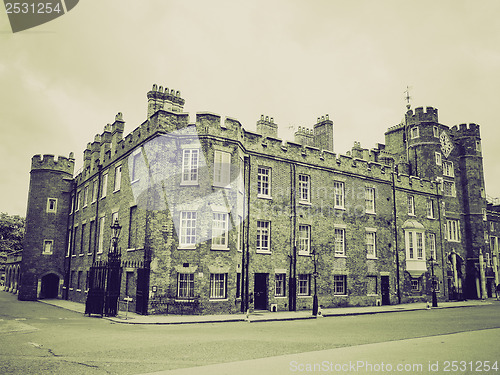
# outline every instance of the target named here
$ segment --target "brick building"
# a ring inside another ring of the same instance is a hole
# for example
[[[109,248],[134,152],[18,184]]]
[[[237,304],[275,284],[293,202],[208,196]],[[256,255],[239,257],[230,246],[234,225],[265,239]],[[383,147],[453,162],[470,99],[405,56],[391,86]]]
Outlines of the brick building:
[[[479,127],[474,124],[449,127],[439,123],[436,108],[408,110],[402,123],[386,130],[384,144],[365,150],[357,141],[347,155],[334,154],[333,122],[326,116],[320,117],[311,129],[300,127],[293,142],[283,142],[277,138],[278,124],[266,115],[257,120],[257,133],[246,131],[237,120],[206,112],[197,113],[195,123],[190,123],[180,93],[154,85],[148,96],[147,120],[124,138],[124,122],[121,114],[86,146],[83,168],[73,177],[73,157],[56,159],[49,155],[33,157],[19,298],[27,300],[52,296],[83,302],[87,299],[91,265],[106,260],[111,241],[111,224],[118,220],[123,229],[118,240],[122,263],[120,299],[133,297],[132,306],[139,313],[235,313],[249,309],[286,310],[311,309],[315,290],[322,307],[386,304],[428,300],[434,287],[439,300],[490,297],[498,280],[498,239],[500,231],[500,206],[486,202]]]

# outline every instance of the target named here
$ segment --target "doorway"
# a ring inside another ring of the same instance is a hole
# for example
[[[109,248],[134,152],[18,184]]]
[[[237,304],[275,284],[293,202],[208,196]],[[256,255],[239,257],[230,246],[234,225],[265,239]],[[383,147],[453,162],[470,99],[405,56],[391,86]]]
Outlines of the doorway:
[[[267,310],[267,305],[268,301],[267,294],[267,280],[268,274],[262,273],[256,273],[254,281],[254,310]]]
[[[52,273],[46,275],[42,277],[41,282],[40,299],[46,298],[58,298],[59,278],[56,274]]]
[[[382,305],[390,305],[390,289],[389,276],[381,276],[381,289],[382,301]]]

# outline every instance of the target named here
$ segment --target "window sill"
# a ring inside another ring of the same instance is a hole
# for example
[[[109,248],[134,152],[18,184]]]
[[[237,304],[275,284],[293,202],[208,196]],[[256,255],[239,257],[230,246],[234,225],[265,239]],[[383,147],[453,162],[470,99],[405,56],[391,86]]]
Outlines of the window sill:
[[[227,247],[222,247],[212,246],[211,249],[213,251],[228,251],[231,250]]]
[[[73,291],[75,289],[70,287],[69,290],[69,291]]]
[[[379,294],[367,294],[368,297],[379,297]]]
[[[287,298],[287,296],[281,295],[279,296],[274,296],[275,299],[283,299]]]
[[[256,253],[259,254],[265,254],[269,255],[273,253],[271,251],[257,250]]]
[[[230,182],[226,184],[215,184],[217,183],[212,184],[213,189],[214,188],[218,188],[231,189]]]
[[[348,257],[344,254],[334,254],[334,257],[337,258],[346,258]]]
[[[76,254],[72,254],[71,257],[76,257]]]
[[[196,246],[180,246],[176,249],[179,250],[196,250]]]
[[[365,211],[366,214],[375,215],[376,215],[376,212],[374,211]]]
[[[48,253],[50,252],[42,252],[42,255],[52,255],[53,253],[52,252]]]
[[[80,253],[79,256],[79,257],[83,257],[84,255],[84,253]]]
[[[79,289],[76,289],[76,292],[81,292],[83,290]]]
[[[334,206],[334,209],[342,210],[344,211],[347,209],[345,207],[341,206]]]
[[[120,190],[119,188],[118,190],[114,190],[113,193],[113,194],[119,192]]]
[[[221,299],[223,298],[219,299],[211,298],[210,297],[209,302],[223,302],[228,301],[228,298],[225,298]]]
[[[257,194],[257,198],[265,199],[269,200],[272,200],[272,197],[268,195]]]
[[[378,260],[378,257],[368,256],[367,255],[367,259],[374,260]]]
[[[312,298],[312,296],[310,295],[297,295],[298,298]]]
[[[310,257],[312,254],[309,252],[305,253],[307,252],[298,252],[298,255],[301,256],[306,256]]]
[[[333,294],[334,297],[346,297],[349,295],[345,294]]]
[[[128,252],[132,252],[136,251],[143,250],[143,248],[127,248],[126,252],[127,251]]]
[[[140,181],[140,179],[136,179],[132,181],[131,180],[131,184],[134,184]]]
[[[199,185],[198,181],[194,181],[196,182],[182,182],[181,181],[180,186],[199,186]]]
[[[89,256],[90,256],[94,253],[90,252],[86,254],[88,255]]]
[[[312,203],[309,201],[305,201],[299,200],[299,201],[298,203],[303,205],[312,206]]]

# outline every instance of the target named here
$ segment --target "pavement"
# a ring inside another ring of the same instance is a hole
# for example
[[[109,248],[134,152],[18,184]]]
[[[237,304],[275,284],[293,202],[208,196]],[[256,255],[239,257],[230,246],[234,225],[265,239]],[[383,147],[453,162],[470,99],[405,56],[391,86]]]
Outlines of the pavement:
[[[311,310],[295,311],[285,311],[271,312],[266,310],[260,311],[254,311],[247,314],[242,313],[234,314],[206,315],[142,315],[132,312],[128,312],[120,310],[116,317],[102,317],[108,320],[118,323],[129,324],[183,324],[206,323],[232,322],[245,321],[252,323],[257,322],[282,321],[308,319],[320,319],[325,317],[363,315],[369,314],[388,313],[434,309],[471,307],[488,305],[493,303],[494,299],[487,300],[474,300],[443,302],[439,302],[436,308],[429,307],[427,303],[413,303],[383,306],[348,307],[330,308],[325,308],[320,310],[320,316],[313,316]],[[62,308],[84,314],[85,308],[85,304],[72,301],[57,299],[41,299],[39,302]]]

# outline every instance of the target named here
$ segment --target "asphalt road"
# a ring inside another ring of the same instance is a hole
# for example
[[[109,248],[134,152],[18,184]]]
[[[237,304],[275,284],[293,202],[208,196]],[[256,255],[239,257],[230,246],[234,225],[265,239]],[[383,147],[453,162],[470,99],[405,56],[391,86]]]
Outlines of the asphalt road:
[[[348,360],[365,361],[380,365],[381,360],[394,366],[402,362],[426,365],[440,361],[438,370],[426,373],[474,373],[467,368],[461,372],[452,370],[445,372],[445,361],[500,361],[500,302],[483,306],[342,317],[330,317],[310,320],[256,323],[239,322],[180,325],[171,326],[119,324],[95,317],[86,317],[80,314],[37,302],[20,302],[10,293],[0,292],[0,374],[137,374],[184,368],[179,374],[244,373],[276,374],[303,373],[364,373],[359,370],[355,372],[333,371],[307,371],[306,364],[330,361],[335,364]],[[485,371],[481,373],[500,373],[500,369]],[[220,367],[215,364],[234,362]],[[367,373],[382,373],[380,366],[377,371]],[[413,369],[411,373],[425,373]]]

